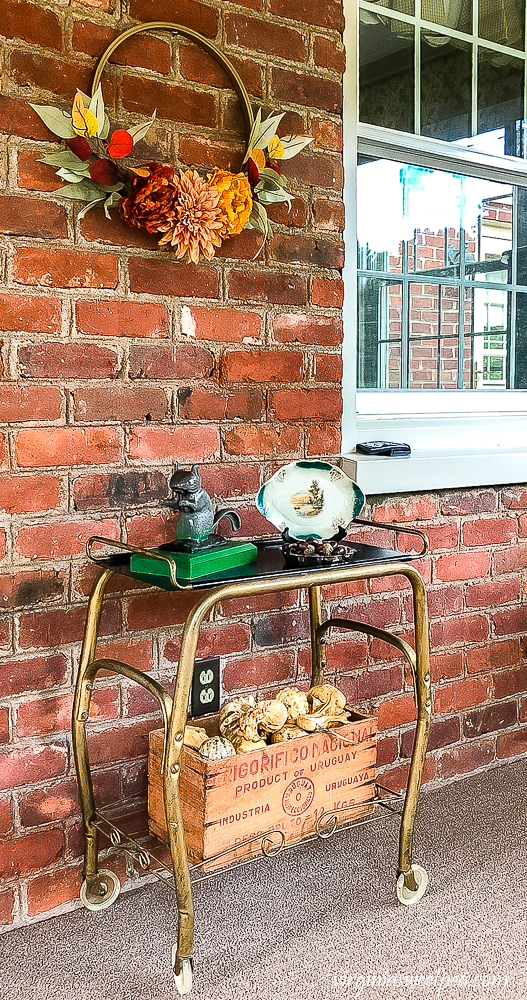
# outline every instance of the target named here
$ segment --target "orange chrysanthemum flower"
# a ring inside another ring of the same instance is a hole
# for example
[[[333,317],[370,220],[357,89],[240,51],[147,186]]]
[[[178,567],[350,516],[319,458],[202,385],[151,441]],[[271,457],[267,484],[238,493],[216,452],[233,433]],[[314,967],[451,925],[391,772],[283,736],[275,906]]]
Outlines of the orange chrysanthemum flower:
[[[174,170],[171,164],[154,162],[136,172],[137,176],[133,179],[130,196],[121,198],[118,208],[120,215],[128,225],[146,229],[151,233],[159,231],[160,226],[166,224],[173,214],[173,207],[178,191],[178,182],[174,175]]]
[[[252,210],[252,192],[247,178],[243,173],[234,174],[217,168],[208,177],[209,183],[215,186],[219,193],[219,206],[222,212],[222,228],[219,233],[222,240],[240,233],[246,225]]]
[[[179,179],[174,179],[177,191],[173,206],[173,217],[165,224],[158,226],[158,231],[165,233],[158,245],[170,244],[174,247],[178,258],[188,255],[187,260],[198,264],[200,252],[209,259],[214,256],[215,248],[221,246],[219,231],[223,228],[222,211],[219,205],[219,192],[215,186],[202,179],[196,171],[190,170],[180,173]]]

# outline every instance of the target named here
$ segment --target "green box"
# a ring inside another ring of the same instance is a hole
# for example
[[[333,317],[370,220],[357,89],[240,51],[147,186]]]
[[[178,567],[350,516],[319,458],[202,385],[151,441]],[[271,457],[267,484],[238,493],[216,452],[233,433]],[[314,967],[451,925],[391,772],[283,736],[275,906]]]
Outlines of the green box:
[[[130,561],[130,570],[133,576],[158,586],[171,590],[169,561],[175,564],[177,579],[183,581],[198,579],[255,561],[257,556],[256,546],[249,542],[241,541],[228,541],[222,545],[200,553],[190,553],[153,549],[152,552],[164,556],[164,561],[142,554],[132,554]]]

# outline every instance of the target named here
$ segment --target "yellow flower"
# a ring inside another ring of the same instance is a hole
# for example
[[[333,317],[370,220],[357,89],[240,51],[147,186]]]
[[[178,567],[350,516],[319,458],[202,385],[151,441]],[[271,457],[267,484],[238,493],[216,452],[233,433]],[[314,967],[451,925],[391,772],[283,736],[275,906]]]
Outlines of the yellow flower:
[[[236,174],[216,168],[208,177],[209,183],[218,189],[219,199],[218,205],[222,213],[221,217],[222,227],[218,233],[222,240],[239,234],[246,225],[252,210],[252,198],[251,189],[246,176],[241,173]]]

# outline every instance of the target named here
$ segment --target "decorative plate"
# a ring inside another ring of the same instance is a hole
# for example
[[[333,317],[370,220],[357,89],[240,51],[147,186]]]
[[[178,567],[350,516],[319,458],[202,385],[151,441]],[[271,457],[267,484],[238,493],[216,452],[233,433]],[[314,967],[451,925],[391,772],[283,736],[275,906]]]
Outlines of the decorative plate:
[[[339,468],[323,462],[306,460],[291,463],[283,467],[261,488],[256,501],[257,507],[264,516],[281,531],[288,528],[291,535],[298,539],[314,538],[329,539],[337,533],[340,526],[346,527],[360,512],[366,500],[358,485]]]

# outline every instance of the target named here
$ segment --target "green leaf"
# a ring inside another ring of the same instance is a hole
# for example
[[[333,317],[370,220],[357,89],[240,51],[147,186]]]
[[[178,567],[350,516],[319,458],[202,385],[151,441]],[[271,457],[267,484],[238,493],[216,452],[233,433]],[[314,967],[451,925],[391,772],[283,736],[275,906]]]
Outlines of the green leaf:
[[[76,172],[69,169],[64,166],[56,171],[57,175],[66,181],[71,182],[75,184],[83,180],[86,174],[82,172]]]
[[[121,195],[119,192],[112,192],[104,202],[104,211],[107,218],[111,220],[111,216],[109,212],[109,208],[113,207],[120,201]]]
[[[39,106],[30,103],[30,107],[36,112],[50,131],[61,138],[70,138],[76,135],[72,125],[72,120],[70,115],[52,106]]]
[[[153,124],[156,119],[156,112],[155,110],[152,117],[145,125],[140,125],[127,129],[128,133],[131,135],[134,140],[134,145],[144,138],[150,128]]]
[[[250,217],[254,227],[259,229],[267,238],[269,222],[266,210],[259,202],[253,202],[253,209]]]
[[[73,170],[79,173],[85,174],[89,174],[89,165],[87,161],[83,161],[68,149],[57,153],[47,154],[40,158],[39,162],[58,167],[65,168],[69,170]]]
[[[280,137],[280,138],[284,151],[280,159],[285,160],[292,158],[310,143],[314,141],[313,137],[298,135],[290,135],[292,136]]]
[[[262,108],[259,108],[256,116],[253,123],[249,136],[246,154],[243,162],[244,164],[247,160],[251,151],[255,147],[254,136],[260,127],[261,123]]]
[[[262,251],[268,237],[272,232],[272,228],[265,209],[259,202],[253,202],[253,209],[249,221],[251,224],[250,228],[258,229],[262,233],[264,238],[261,245],[258,250],[253,259],[256,259]]]
[[[105,123],[105,110],[104,101],[101,86],[100,82],[97,88],[89,103],[89,110],[94,114],[97,119],[98,125],[98,135],[100,135]]]
[[[77,183],[68,184],[61,188],[57,193],[63,196],[77,200],[86,201],[92,201],[94,198],[99,199],[103,189],[90,180],[85,179]]]
[[[282,188],[286,188],[287,184],[287,179],[279,174],[271,168],[264,167],[260,172],[260,178],[262,178],[272,186]]]
[[[286,112],[272,116],[268,116],[261,124],[254,137],[251,148],[257,147],[264,150],[272,137],[276,132],[278,126]]]
[[[107,115],[105,113],[104,120],[104,124],[102,129],[99,134],[100,139],[106,139],[109,133],[110,129],[110,121]]]
[[[118,181],[115,185],[110,185],[98,184],[99,189],[107,193],[120,192],[124,189],[125,186],[124,181]]]
[[[272,191],[263,189],[265,190],[257,190],[257,192],[260,202],[264,204],[270,204],[283,202],[287,202],[291,208],[292,200],[291,196],[286,192],[280,191]]]
[[[89,211],[94,207],[99,204],[101,204],[104,200],[103,195],[102,197],[95,199],[90,202],[79,212],[77,217],[80,221],[87,213]]]

